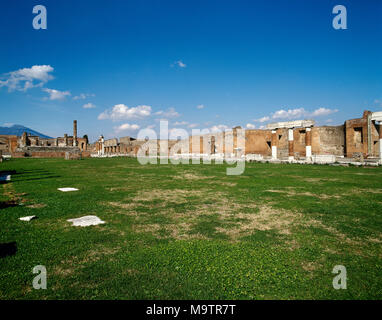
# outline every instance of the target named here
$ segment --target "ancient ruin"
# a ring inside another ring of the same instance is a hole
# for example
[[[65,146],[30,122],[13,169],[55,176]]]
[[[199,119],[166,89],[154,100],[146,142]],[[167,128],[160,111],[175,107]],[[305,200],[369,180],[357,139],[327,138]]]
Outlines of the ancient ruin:
[[[302,120],[272,123],[267,125],[267,129],[257,129],[245,130],[245,147],[238,145],[237,132],[240,127],[236,127],[224,135],[220,132],[191,137],[182,141],[170,140],[166,141],[156,140],[158,155],[163,152],[163,146],[168,147],[168,154],[172,156],[176,155],[191,156],[209,156],[213,158],[219,155],[227,157],[245,158],[246,160],[303,162],[314,163],[359,162],[366,164],[377,164],[382,162],[382,112],[376,112],[364,111],[362,118],[354,119],[345,121],[344,125],[334,126],[315,126],[314,120]],[[124,156],[136,156],[139,149],[148,141],[134,139],[130,137],[118,138],[106,140],[101,136],[95,145],[95,151],[92,156],[101,157]],[[232,150],[226,150],[227,139],[231,140]],[[177,143],[178,148],[174,147]]]
[[[42,138],[38,136],[28,135],[25,131],[20,137],[12,135],[0,135],[0,151],[5,155],[9,155],[16,158],[29,157],[45,158],[56,157],[71,159],[76,159],[90,156],[89,144],[86,138],[78,138],[77,133],[77,121],[73,120],[73,136],[69,136],[65,133],[63,137],[51,138],[53,139]]]
[[[102,135],[93,145],[88,144],[87,138],[79,138],[77,134],[77,120],[73,121],[73,135],[49,139],[44,139],[24,133],[21,137],[0,135],[0,151],[3,156],[22,157],[61,157],[67,159],[79,159],[85,157],[104,157],[127,156],[136,157],[141,149],[151,144],[156,150],[155,155],[162,155],[175,157],[206,157],[210,159],[231,158],[238,158],[246,160],[281,162],[323,163],[348,162],[367,164],[382,164],[382,111],[378,112],[364,111],[362,118],[347,120],[343,125],[335,126],[315,126],[314,120],[301,120],[271,123],[267,125],[266,129],[257,129],[243,130],[238,126],[227,132],[210,133],[177,140],[141,140],[128,136],[119,138],[105,139]],[[238,134],[244,132],[245,145],[240,145]],[[148,149],[144,154],[149,155]]]

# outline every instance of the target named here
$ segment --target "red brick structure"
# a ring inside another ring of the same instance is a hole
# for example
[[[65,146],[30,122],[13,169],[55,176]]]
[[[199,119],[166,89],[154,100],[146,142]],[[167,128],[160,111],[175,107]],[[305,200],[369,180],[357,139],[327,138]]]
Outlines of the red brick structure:
[[[314,121],[308,120],[303,120],[275,123],[267,125],[267,129],[245,130],[235,126],[231,131],[205,134],[190,137],[185,140],[150,140],[151,145],[155,144],[159,154],[167,154],[166,148],[170,153],[209,154],[222,154],[239,157],[252,154],[273,159],[284,159],[295,160],[304,159],[308,160],[315,156],[327,156],[357,158],[382,158],[382,112],[376,112],[364,111],[362,118],[347,120],[344,125],[336,126],[314,126]],[[147,141],[126,137],[105,140],[102,135],[94,145],[89,145],[86,138],[77,138],[77,121],[73,121],[73,136],[66,135],[52,139],[45,139],[33,136],[28,136],[25,132],[21,137],[11,136],[0,136],[0,149],[3,154],[10,154],[15,157],[64,157],[67,152],[75,153],[80,150],[82,158],[93,155],[104,156],[136,156],[143,145],[147,145]],[[239,135],[243,133],[244,145],[240,145]]]
[[[81,157],[90,157],[90,153],[88,150],[88,142],[86,138],[77,138],[77,121],[74,119],[73,126],[73,136],[64,135],[64,137],[52,138],[48,139],[30,135],[24,132],[21,137],[6,135],[0,136],[0,149],[3,155],[10,155],[17,158],[26,157],[49,158],[65,158],[66,153],[73,154],[81,153]],[[71,157],[68,158],[75,158],[75,156]]]

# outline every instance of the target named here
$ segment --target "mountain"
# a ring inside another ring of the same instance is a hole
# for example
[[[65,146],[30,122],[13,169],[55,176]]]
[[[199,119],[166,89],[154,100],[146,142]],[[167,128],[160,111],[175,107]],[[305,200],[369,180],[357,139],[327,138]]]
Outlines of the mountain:
[[[25,127],[21,125],[11,125],[13,126],[5,127],[0,127],[0,135],[10,135],[23,136],[21,135],[25,132],[27,132],[28,135],[38,136],[41,138],[51,139],[52,138],[48,136],[40,133],[32,129]]]

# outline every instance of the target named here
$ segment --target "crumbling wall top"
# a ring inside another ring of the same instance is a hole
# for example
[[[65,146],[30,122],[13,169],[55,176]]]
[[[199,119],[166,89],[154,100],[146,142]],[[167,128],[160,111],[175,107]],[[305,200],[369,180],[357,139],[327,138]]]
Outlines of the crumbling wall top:
[[[313,120],[298,120],[294,121],[280,122],[271,123],[267,125],[267,129],[271,129],[272,130],[282,128],[288,128],[307,127],[311,127],[315,125],[315,121]]]

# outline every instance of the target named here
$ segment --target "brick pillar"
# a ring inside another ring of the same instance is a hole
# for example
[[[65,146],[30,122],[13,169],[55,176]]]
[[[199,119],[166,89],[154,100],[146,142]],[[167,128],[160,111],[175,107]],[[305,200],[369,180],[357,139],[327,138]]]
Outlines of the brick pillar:
[[[293,142],[294,144],[293,128],[289,128],[288,131],[288,141],[289,159],[290,161],[294,160],[294,149]]]
[[[271,146],[272,152],[272,159],[277,159],[277,132],[276,130],[272,130]]]
[[[211,154],[215,154],[215,136],[211,136]]]
[[[23,132],[21,142],[21,147],[23,147],[27,146],[28,142],[27,144],[28,139],[27,134],[26,132]]]
[[[64,145],[67,146],[68,146],[68,138],[67,134],[64,134]]]
[[[77,120],[74,120],[73,123],[73,146],[77,146],[78,145],[77,140]]]
[[[307,160],[311,158],[312,154],[311,143],[312,145],[311,132],[311,128],[306,128],[305,142],[306,146],[306,158]]]

